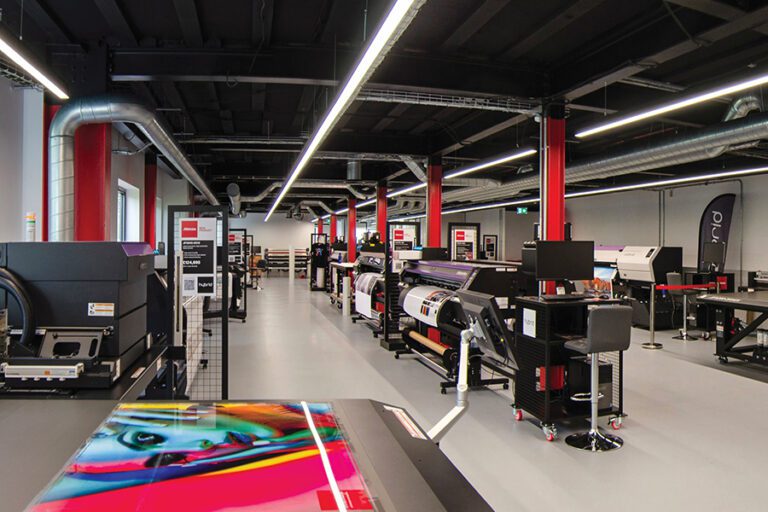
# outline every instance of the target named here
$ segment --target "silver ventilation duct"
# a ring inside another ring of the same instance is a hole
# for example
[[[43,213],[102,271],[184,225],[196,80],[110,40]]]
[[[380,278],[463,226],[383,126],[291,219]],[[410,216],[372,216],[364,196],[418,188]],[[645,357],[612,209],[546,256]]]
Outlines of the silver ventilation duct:
[[[70,241],[74,239],[74,136],[77,128],[85,124],[122,122],[135,124],[180,173],[186,179],[213,205],[219,205],[217,198],[209,188],[202,177],[189,161],[156,114],[135,100],[112,96],[103,96],[73,100],[65,104],[57,113],[51,123],[49,135],[49,240],[54,241]]]
[[[322,208],[326,212],[330,214],[334,214],[336,212],[331,208],[324,202],[319,200],[304,200],[299,203],[298,207],[307,206],[305,207],[314,206],[318,206]]]
[[[226,191],[230,201],[230,210],[233,215],[239,215],[241,208],[241,197],[240,190],[239,186],[235,183],[231,183],[227,185]]]
[[[708,151],[721,153],[729,148],[762,139],[768,138],[768,113],[760,113],[741,119],[727,122],[663,140],[639,149],[627,150],[602,157],[571,165],[566,168],[566,183],[572,183],[615,176],[704,160],[710,158]],[[524,190],[538,188],[539,184],[538,174],[531,174],[519,178],[493,190],[471,190],[459,191],[455,194],[446,193],[443,199],[453,201],[482,201],[509,198]],[[755,103],[745,102],[745,109]]]
[[[276,189],[280,188],[282,182],[274,182],[269,185],[261,192],[255,196],[241,196],[241,202],[248,203],[257,203],[263,200],[271,193]]]

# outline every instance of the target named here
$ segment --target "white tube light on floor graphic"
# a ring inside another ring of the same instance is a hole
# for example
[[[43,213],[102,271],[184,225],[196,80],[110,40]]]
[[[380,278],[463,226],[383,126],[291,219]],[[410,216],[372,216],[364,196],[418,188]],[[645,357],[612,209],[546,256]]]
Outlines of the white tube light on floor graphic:
[[[67,94],[42,72],[26,59],[0,35],[0,52],[30,75],[58,98],[62,100],[66,100],[70,98]]]
[[[642,112],[624,117],[588,128],[574,134],[578,138],[584,138],[664,114],[721,97],[726,96],[756,87],[768,83],[768,74],[753,78],[686,98]]]
[[[361,88],[408,25],[425,0],[396,0],[392,8],[387,15],[351,74],[337,96],[333,104],[324,117],[319,126],[301,152],[295,165],[288,178],[265,218],[265,223],[271,217],[299,175],[311,160],[314,154],[353,100]]]

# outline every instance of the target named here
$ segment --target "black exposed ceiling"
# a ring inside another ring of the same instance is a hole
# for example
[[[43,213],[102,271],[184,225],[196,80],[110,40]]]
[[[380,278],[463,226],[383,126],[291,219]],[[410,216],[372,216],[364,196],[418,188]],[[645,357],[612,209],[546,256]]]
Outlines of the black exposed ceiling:
[[[24,0],[24,20],[20,26],[21,0],[0,0],[2,28],[16,35],[23,29],[23,41],[74,95],[113,91],[133,93],[161,112],[215,191],[223,196],[228,182],[239,181],[245,194],[255,195],[271,181],[286,177],[306,136],[312,131],[357,56],[390,5],[391,0]],[[674,98],[682,90],[694,90],[768,70],[768,0],[428,0],[366,87],[393,92],[513,99],[529,105],[566,100],[569,162],[719,122],[728,104],[721,102],[709,103],[588,140],[574,141],[573,132],[600,121],[606,113],[627,112]],[[517,146],[538,146],[538,123],[528,114],[368,100],[354,102],[321,149],[330,158],[314,160],[301,178],[345,180],[347,153],[443,155],[446,168],[511,151]],[[717,159],[650,172],[666,175],[764,163],[768,152],[758,145],[747,152],[727,153]],[[405,165],[394,161],[363,161],[363,180],[381,180],[396,173],[392,187],[415,181],[413,173],[397,173]],[[537,165],[535,158],[479,173],[477,177],[512,179],[521,163]],[[577,184],[577,188],[639,180],[631,175]],[[210,137],[251,140],[250,144],[192,143]],[[291,139],[294,144],[264,144],[265,139]],[[312,190],[296,189],[309,200],[318,196]],[[252,210],[265,211],[270,201],[250,206]]]

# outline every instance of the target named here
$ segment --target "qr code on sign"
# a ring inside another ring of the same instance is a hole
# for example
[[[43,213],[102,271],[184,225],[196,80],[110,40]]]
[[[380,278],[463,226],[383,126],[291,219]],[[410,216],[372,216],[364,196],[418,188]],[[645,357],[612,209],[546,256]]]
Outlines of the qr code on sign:
[[[189,291],[194,292],[195,290],[195,280],[193,279],[185,279],[184,282],[184,291]]]

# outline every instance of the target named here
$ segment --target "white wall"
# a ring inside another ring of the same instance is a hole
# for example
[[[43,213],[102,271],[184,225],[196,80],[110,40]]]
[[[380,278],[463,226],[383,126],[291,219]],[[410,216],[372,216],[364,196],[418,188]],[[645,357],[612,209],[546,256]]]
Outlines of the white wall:
[[[162,220],[156,218],[157,240],[167,242],[167,214],[169,206],[189,205],[189,185],[187,181],[183,179],[177,179],[172,177],[158,166],[157,192],[162,201]]]
[[[35,212],[37,219],[37,228],[36,239],[41,240],[42,208],[42,157],[43,131],[42,93],[33,89],[20,88],[4,78],[0,78],[0,204],[0,241],[15,241],[24,240],[24,216],[27,211]]]
[[[768,215],[768,176],[756,176],[743,179],[745,194],[741,197],[738,182],[729,182],[676,189],[665,193],[666,211],[664,229],[664,245],[683,247],[684,265],[691,268],[696,265],[699,223],[703,210],[714,197],[724,193],[737,193],[726,264],[726,270],[735,271],[739,268],[740,246],[743,241],[743,271],[768,269],[768,231],[764,225]],[[593,239],[598,243],[610,245],[655,245],[659,243],[658,192],[637,191],[589,198],[570,199],[566,204],[566,219],[574,224],[574,238],[588,240]],[[741,210],[742,203],[744,208],[744,222],[742,231]]]
[[[117,201],[118,181],[123,181],[135,189],[128,188],[129,196],[134,196],[133,199],[138,198],[138,211],[133,206],[127,209],[127,226],[134,226],[138,221],[138,230],[128,229],[128,241],[143,241],[144,233],[144,166],[145,157],[142,152],[131,156],[112,154],[111,160],[111,181],[110,192],[111,196],[108,202],[110,206],[110,240],[117,240]],[[112,134],[112,149],[134,149],[133,145],[124,140],[123,136],[113,127]]]
[[[531,212],[525,215],[519,215],[515,212],[505,212],[505,233],[503,245],[500,239],[500,246],[505,248],[505,260],[520,260],[523,242],[533,240],[533,226],[538,220],[538,212]]]
[[[311,235],[314,231],[314,223],[306,221],[297,221],[278,215],[272,216],[268,222],[263,222],[265,214],[255,213],[249,213],[244,219],[236,218],[230,219],[230,228],[247,229],[249,235],[253,235],[254,245],[263,247],[261,248],[286,249],[290,247],[299,248],[309,248],[311,241]]]

